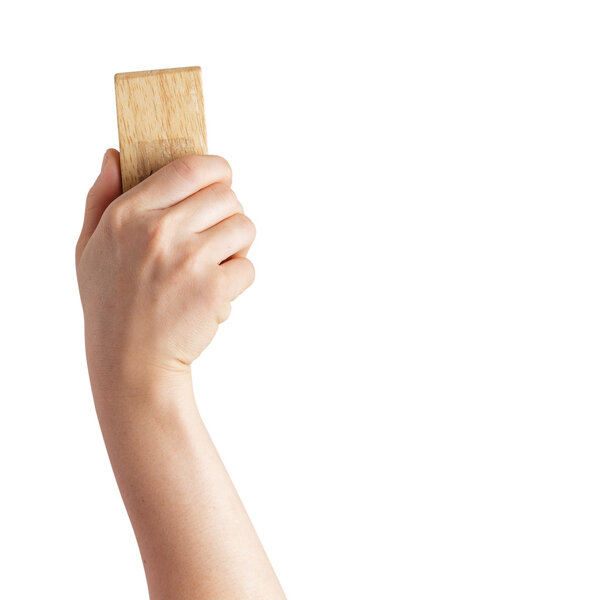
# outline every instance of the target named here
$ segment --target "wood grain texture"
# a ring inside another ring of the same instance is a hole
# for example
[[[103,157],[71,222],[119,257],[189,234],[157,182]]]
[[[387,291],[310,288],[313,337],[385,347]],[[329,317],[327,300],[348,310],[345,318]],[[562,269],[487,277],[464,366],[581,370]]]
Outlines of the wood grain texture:
[[[185,155],[207,153],[205,120],[200,67],[179,68],[115,74],[115,85],[123,192],[133,187],[164,165]]]

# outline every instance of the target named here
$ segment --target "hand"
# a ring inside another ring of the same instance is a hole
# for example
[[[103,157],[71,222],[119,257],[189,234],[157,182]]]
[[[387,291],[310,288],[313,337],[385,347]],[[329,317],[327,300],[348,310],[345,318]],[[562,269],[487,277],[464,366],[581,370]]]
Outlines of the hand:
[[[76,249],[77,273],[85,321],[87,354],[91,377],[100,369],[104,378],[129,367],[142,371],[147,367],[176,371],[188,370],[191,363],[211,341],[218,327],[230,315],[230,302],[250,285],[254,278],[254,269],[246,254],[255,237],[255,228],[231,189],[231,169],[224,159],[214,156],[190,156],[174,161],[122,195],[118,151],[111,149],[106,153],[100,175],[88,193],[83,227]]]

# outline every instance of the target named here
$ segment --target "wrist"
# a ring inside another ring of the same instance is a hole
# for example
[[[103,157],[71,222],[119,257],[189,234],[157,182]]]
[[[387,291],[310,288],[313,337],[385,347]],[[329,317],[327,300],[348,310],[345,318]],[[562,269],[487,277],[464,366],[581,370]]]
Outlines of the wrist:
[[[178,365],[150,358],[141,352],[134,354],[113,353],[107,357],[89,349],[87,353],[89,376],[95,403],[119,402],[120,403],[138,401],[163,404],[169,401],[192,395],[191,367],[182,363]]]

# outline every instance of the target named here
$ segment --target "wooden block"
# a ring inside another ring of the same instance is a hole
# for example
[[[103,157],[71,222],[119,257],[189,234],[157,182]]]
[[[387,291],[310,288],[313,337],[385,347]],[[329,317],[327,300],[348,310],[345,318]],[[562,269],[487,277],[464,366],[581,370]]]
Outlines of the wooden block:
[[[200,67],[179,68],[115,74],[115,85],[123,193],[166,164],[185,155],[207,153],[205,121]]]

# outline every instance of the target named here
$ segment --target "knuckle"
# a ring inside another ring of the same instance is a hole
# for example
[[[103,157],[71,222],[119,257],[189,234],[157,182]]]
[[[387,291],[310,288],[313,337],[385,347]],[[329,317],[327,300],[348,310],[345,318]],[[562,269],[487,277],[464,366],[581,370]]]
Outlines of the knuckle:
[[[242,205],[234,191],[230,188],[229,189],[229,199],[231,203],[233,212],[238,212],[243,214],[244,210]]]
[[[243,212],[242,206],[235,193],[228,184],[218,182],[211,185],[210,188],[214,195],[214,198],[216,202],[224,204],[232,215],[238,212]]]
[[[220,324],[227,320],[231,313],[232,308],[230,302],[225,302],[220,308],[217,314],[217,322]]]
[[[251,219],[244,214],[238,213],[235,217],[237,225],[244,230],[249,238],[253,240],[256,235],[256,229],[255,225]]]
[[[196,177],[197,172],[199,169],[202,161],[202,157],[198,155],[188,155],[175,160],[170,165],[172,172],[178,177],[186,181],[193,181]]]
[[[163,249],[167,247],[171,236],[173,218],[169,211],[165,211],[159,216],[148,221],[147,226],[147,234],[150,245],[155,249]]]
[[[129,219],[131,211],[127,204],[118,202],[119,203],[112,203],[105,212],[109,227],[114,231],[118,231],[122,230]]]
[[[251,260],[245,258],[246,266],[247,264],[248,277],[249,285],[250,285],[254,282],[256,274],[256,271],[254,265]]]
[[[207,187],[206,190],[213,195],[212,196],[215,201],[221,201],[225,200],[229,197],[231,192],[231,188],[226,184],[222,182],[216,182]]]
[[[191,251],[189,252],[185,252],[174,260],[174,268],[173,266],[174,275],[184,281],[196,280],[201,270],[201,262],[196,252]]]
[[[82,239],[80,235],[80,237],[76,243],[74,251],[75,252],[75,256],[76,266],[79,261],[79,258],[84,248],[84,244]]]
[[[90,206],[97,195],[97,189],[95,183],[88,191],[86,197],[86,212],[88,211]]]
[[[214,156],[217,162],[217,166],[221,179],[228,182],[231,182],[233,173],[232,172],[232,168],[228,161],[224,158],[220,156]]]
[[[253,284],[255,277],[255,269],[253,264],[250,260],[245,257],[240,257],[235,260],[243,261],[243,266],[238,272],[236,276],[237,281],[238,285],[238,291],[236,296]]]

